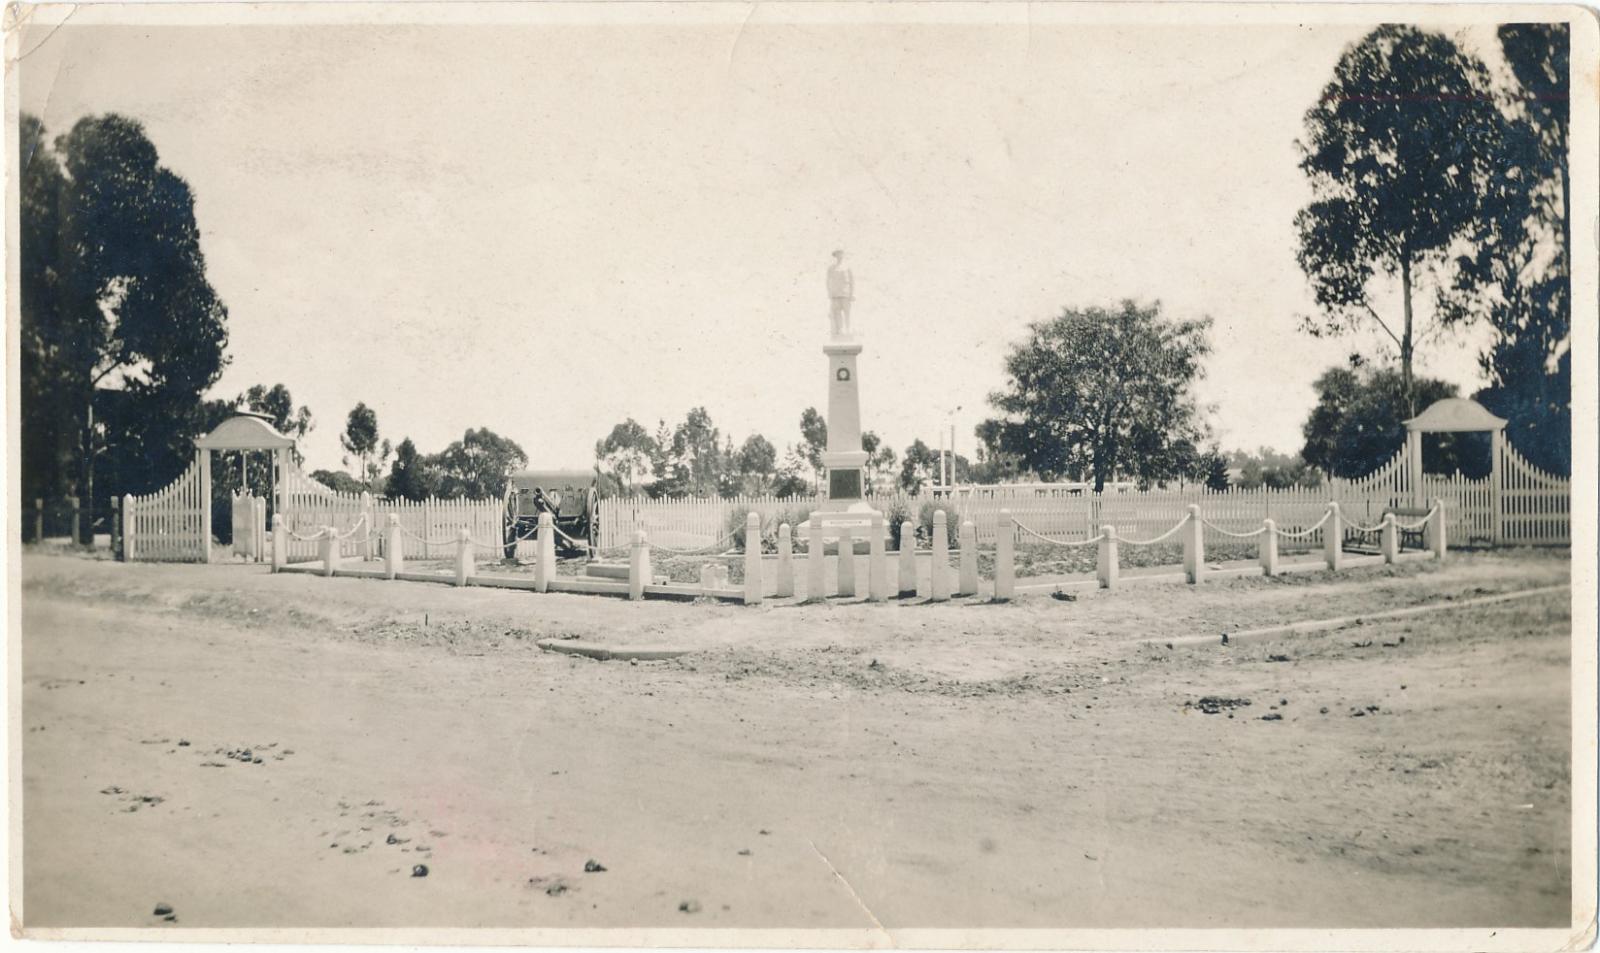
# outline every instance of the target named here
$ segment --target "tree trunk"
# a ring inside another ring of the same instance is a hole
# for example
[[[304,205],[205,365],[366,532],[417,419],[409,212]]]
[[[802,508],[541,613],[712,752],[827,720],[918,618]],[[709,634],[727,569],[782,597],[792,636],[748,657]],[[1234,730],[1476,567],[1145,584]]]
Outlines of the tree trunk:
[[[1412,362],[1414,349],[1413,340],[1413,319],[1411,265],[1409,252],[1402,252],[1401,269],[1404,322],[1400,345],[1403,394],[1409,417],[1415,415]]]

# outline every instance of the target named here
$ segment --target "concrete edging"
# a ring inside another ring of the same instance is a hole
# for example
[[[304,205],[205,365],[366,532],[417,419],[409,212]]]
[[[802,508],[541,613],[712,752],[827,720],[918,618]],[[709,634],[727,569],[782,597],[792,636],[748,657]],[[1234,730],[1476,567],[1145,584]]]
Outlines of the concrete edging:
[[[689,653],[691,649],[683,648],[649,647],[626,648],[592,644],[579,644],[571,640],[542,639],[536,641],[536,645],[543,650],[563,654],[582,656],[598,660],[644,660],[651,661],[672,659]]]
[[[1570,589],[1572,585],[1568,583],[1460,600],[1455,600],[1320,620],[1311,620],[1226,634],[1229,646],[1269,640],[1283,635],[1312,633],[1337,630],[1362,622],[1406,617],[1456,609],[1486,605],[1549,594]],[[1166,639],[1156,638],[1138,640],[1140,644],[1163,645],[1172,647],[1219,646],[1223,644],[1220,636],[1184,636]]]

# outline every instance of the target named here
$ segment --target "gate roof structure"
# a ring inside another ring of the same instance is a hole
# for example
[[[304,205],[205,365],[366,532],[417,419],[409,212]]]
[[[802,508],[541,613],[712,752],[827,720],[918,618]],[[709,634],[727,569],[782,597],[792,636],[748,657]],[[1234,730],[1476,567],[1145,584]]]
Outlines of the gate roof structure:
[[[292,448],[295,443],[293,439],[278,432],[270,422],[271,418],[258,414],[241,412],[225,420],[210,432],[194,441],[197,450],[239,451],[258,450],[278,450]]]
[[[1409,432],[1425,433],[1460,432],[1496,432],[1504,429],[1509,421],[1493,414],[1476,401],[1465,398],[1445,398],[1433,403],[1420,414],[1403,422]]]

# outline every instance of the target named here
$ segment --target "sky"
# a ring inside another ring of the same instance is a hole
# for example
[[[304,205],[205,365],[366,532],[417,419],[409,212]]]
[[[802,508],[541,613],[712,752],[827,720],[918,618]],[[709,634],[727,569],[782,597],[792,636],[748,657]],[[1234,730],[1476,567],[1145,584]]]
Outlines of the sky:
[[[958,451],[969,455],[1008,347],[1062,308],[1156,300],[1173,317],[1213,317],[1213,352],[1198,391],[1224,448],[1298,450],[1317,375],[1355,352],[1380,353],[1379,333],[1316,340],[1298,329],[1314,304],[1294,257],[1293,215],[1310,198],[1293,142],[1337,59],[1370,25],[924,24],[777,22],[753,11],[745,23],[177,27],[73,25],[23,32],[19,103],[58,135],[82,116],[114,111],[142,120],[164,163],[191,183],[210,279],[229,308],[230,362],[213,395],[234,396],[255,383],[284,383],[318,421],[304,447],[310,468],[340,466],[339,431],[358,400],[375,409],[383,436],[433,452],[482,425],[518,441],[536,467],[590,466],[595,442],[630,415],[652,430],[700,405],[736,443],[759,431],[780,448],[798,441],[801,410],[825,407],[828,253],[842,247],[855,276],[863,425],[898,450],[954,424]],[[1481,331],[1428,343],[1418,371],[1476,390]],[[1492,29],[1446,30],[1495,65]]]

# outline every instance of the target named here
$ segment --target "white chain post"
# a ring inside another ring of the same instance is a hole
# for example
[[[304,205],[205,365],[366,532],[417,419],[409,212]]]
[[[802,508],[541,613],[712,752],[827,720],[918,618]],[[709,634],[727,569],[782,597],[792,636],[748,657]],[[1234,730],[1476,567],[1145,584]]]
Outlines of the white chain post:
[[[939,509],[934,512],[932,527],[929,601],[944,601],[950,598],[950,576],[948,556],[947,517],[944,509]]]
[[[1398,533],[1394,513],[1386,513],[1381,528],[1381,550],[1385,564],[1392,564],[1396,562],[1398,557]]]
[[[272,521],[271,562],[273,572],[279,572],[286,566],[287,530],[282,513],[274,513]]]
[[[1432,505],[1433,509],[1427,527],[1428,543],[1434,559],[1441,561],[1445,558],[1447,551],[1447,535],[1444,502],[1441,498],[1435,498]]]
[[[1119,555],[1114,526],[1106,524],[1101,527],[1097,556],[1097,579],[1100,588],[1111,589],[1116,587],[1119,576]]]
[[[1343,535],[1342,516],[1338,501],[1330,501],[1328,505],[1329,515],[1323,531],[1324,537],[1324,552],[1326,565],[1329,570],[1336,571],[1342,567],[1342,539]]]
[[[958,585],[959,591],[956,595],[967,596],[977,595],[978,587],[976,528],[971,520],[964,520],[959,528],[959,539],[960,551],[958,559],[959,568]]]
[[[385,547],[385,577],[393,581],[404,568],[404,545],[400,517],[398,513],[391,512],[387,516]]]
[[[1263,520],[1262,541],[1259,548],[1259,557],[1263,575],[1269,577],[1278,575],[1278,539],[1275,521],[1268,518]]]
[[[650,574],[650,553],[645,532],[638,529],[633,535],[631,545],[629,569],[629,600],[642,600],[645,586]]]
[[[744,579],[744,604],[749,605],[760,605],[763,597],[763,584],[761,526],[761,514],[753,511],[747,514],[745,530]]]
[[[340,559],[340,545],[335,527],[326,524],[322,529],[319,542],[323,564],[323,576],[330,577],[334,575],[339,565]]]
[[[1009,510],[1003,507],[999,512],[996,528],[996,558],[994,574],[994,601],[1008,601],[1015,596],[1015,522]]]
[[[554,526],[552,514],[547,511],[542,511],[538,514],[535,544],[535,564],[534,568],[535,590],[541,593],[548,592],[549,583],[555,572],[554,545]]]
[[[825,584],[825,560],[824,543],[820,521],[814,513],[809,522],[807,566],[807,601],[821,601],[826,597]]]
[[[916,596],[918,590],[916,564],[916,544],[915,525],[910,520],[901,521],[898,551],[899,575],[899,598],[908,598]]]
[[[886,544],[886,525],[884,515],[875,514],[870,518],[869,529],[869,575],[868,597],[871,602],[884,602],[889,594],[888,570]]]
[[[456,574],[455,585],[459,587],[467,585],[471,577],[473,569],[473,554],[469,531],[466,527],[462,527],[457,531]]]
[[[1202,519],[1198,504],[1189,504],[1188,509],[1187,524],[1182,532],[1184,540],[1184,565],[1187,581],[1191,584],[1198,584],[1201,580],[1204,569],[1204,544]]]
[[[793,556],[792,529],[788,523],[783,523],[779,526],[777,540],[777,575],[775,593],[775,598],[792,598],[794,593]]]
[[[855,540],[849,527],[839,526],[836,546],[837,594],[842,597],[854,597],[857,593],[856,587]]]

